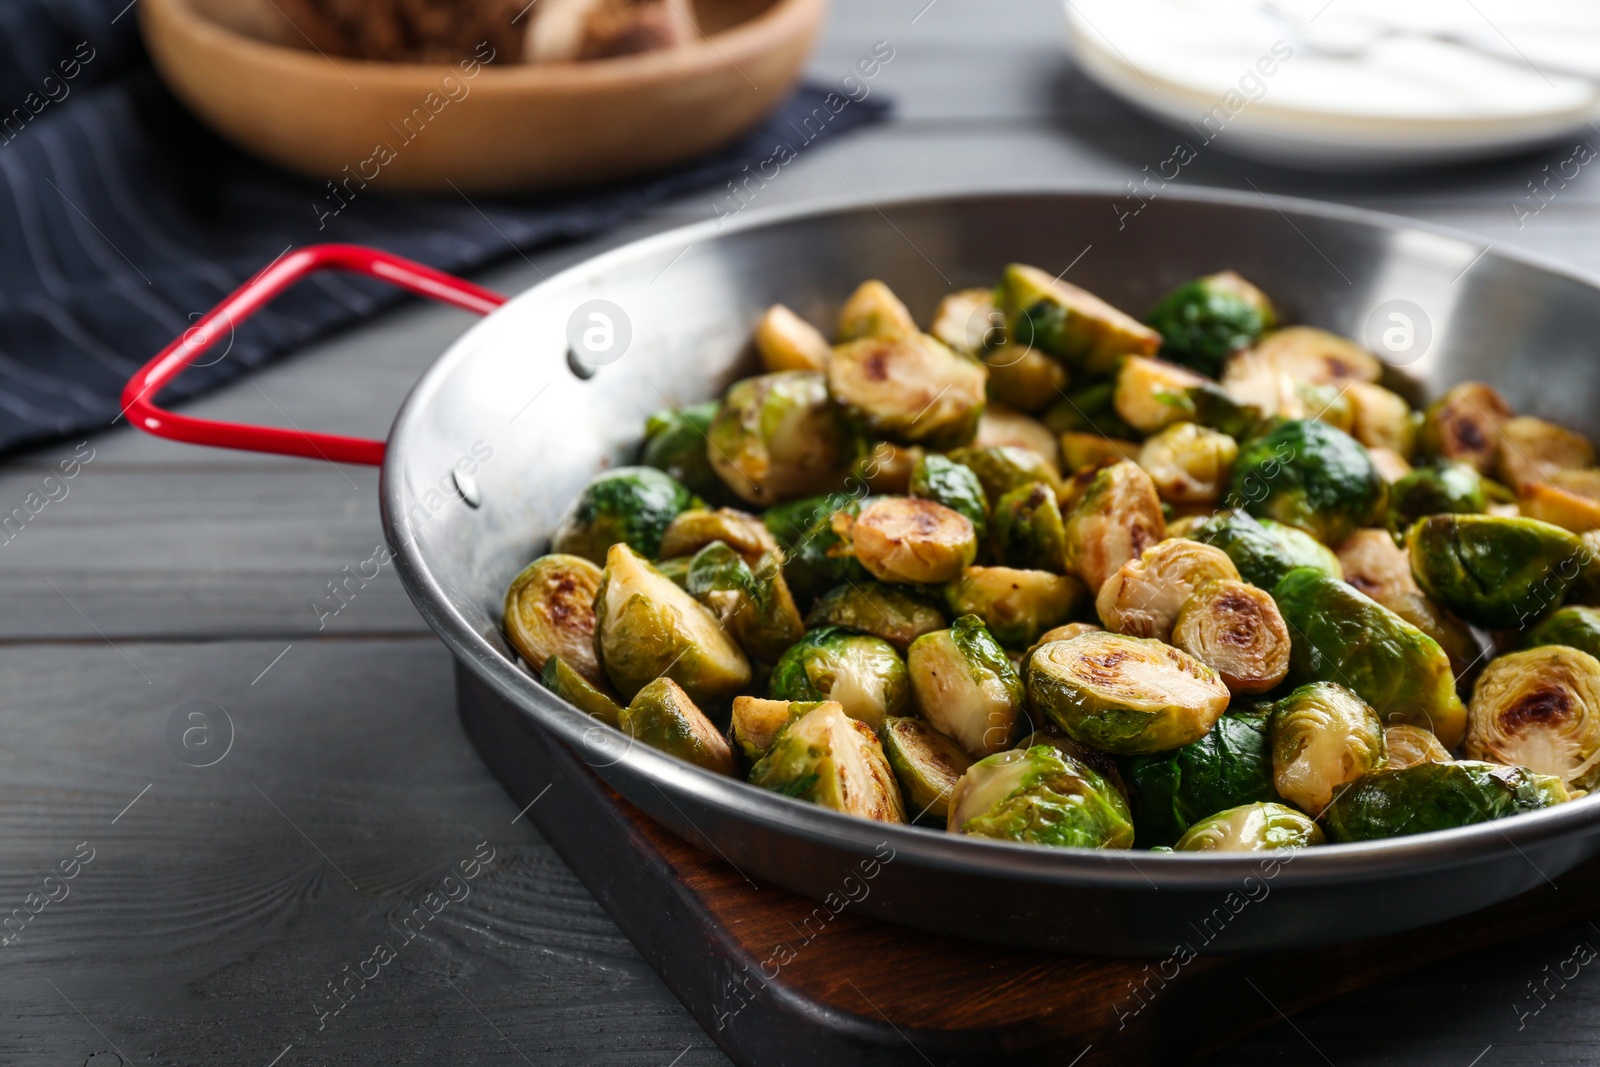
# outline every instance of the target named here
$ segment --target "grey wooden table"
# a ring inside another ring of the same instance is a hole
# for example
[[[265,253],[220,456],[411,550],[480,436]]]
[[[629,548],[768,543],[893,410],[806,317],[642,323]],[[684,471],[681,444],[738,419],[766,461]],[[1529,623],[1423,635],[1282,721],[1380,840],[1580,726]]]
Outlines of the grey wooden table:
[[[725,1060],[478,763],[455,723],[448,660],[387,570],[320,631],[311,601],[380,542],[374,470],[205,450],[150,439],[121,428],[9,462],[0,473],[0,513],[18,505],[73,450],[92,459],[0,552],[0,910],[31,917],[0,932],[4,1001],[0,1062],[14,1064],[597,1063],[701,1065]],[[1169,156],[1175,137],[1088,85],[1062,57],[1059,5],[1051,0],[842,0],[810,72],[835,81],[882,40],[894,53],[873,87],[897,100],[894,123],[800,157],[758,193],[757,205],[956,188],[975,181],[1068,180],[1114,188]],[[1217,1063],[1589,1064],[1600,1010],[1600,979],[1582,971],[1534,1013],[1529,988],[1585,942],[1600,945],[1600,928],[1583,924],[1410,975],[1277,1024],[1216,1058]],[[1426,218],[1600,271],[1600,223],[1594,179],[1583,174],[1532,219],[1512,211],[1569,147],[1494,165],[1376,180],[1300,175],[1203,151],[1180,181],[1338,200]],[[304,352],[190,409],[206,415],[381,436],[411,381],[469,322],[463,313],[412,306]],[[592,245],[518,257],[479,280],[508,293],[596,250],[673,224],[711,217],[711,190]],[[168,737],[175,716],[207,710],[217,762],[181,761]],[[444,904],[419,936],[402,922],[421,903]],[[428,896],[454,871],[454,897]]]

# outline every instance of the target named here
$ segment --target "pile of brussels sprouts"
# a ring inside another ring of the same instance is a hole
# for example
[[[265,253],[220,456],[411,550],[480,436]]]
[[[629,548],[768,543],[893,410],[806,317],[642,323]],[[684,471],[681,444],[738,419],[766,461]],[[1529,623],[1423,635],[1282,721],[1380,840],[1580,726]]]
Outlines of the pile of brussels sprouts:
[[[762,315],[753,340],[766,372],[733,384],[721,399],[650,417],[639,465],[601,473],[569,509],[546,554],[515,578],[504,603],[506,637],[553,693],[634,739],[720,775],[859,817],[1036,845],[1190,851],[1272,849],[1390,837],[1490,820],[1563,802],[1600,783],[1600,607],[1599,470],[1588,440],[1537,417],[1517,416],[1490,386],[1463,383],[1421,412],[1381,383],[1380,361],[1352,342],[1312,327],[1282,327],[1267,296],[1232,271],[1194,280],[1166,296],[1143,322],[1034,267],[1011,265],[996,287],[946,296],[926,333],[883,282],[861,284],[840,310],[835,343],[781,304]]]

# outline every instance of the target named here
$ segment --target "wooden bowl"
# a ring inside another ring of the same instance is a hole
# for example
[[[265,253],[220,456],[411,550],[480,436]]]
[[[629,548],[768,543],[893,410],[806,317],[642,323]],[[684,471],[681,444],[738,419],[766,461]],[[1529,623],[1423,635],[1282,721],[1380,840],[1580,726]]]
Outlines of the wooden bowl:
[[[228,0],[145,0],[139,6],[142,31],[156,68],[173,93],[215,130],[252,153],[297,172],[344,186],[496,193],[528,192],[630,177],[678,163],[725,144],[766,116],[793,88],[825,15],[826,0],[700,0],[696,7],[704,35],[686,47],[590,62],[538,64],[403,64],[351,59],[279,43],[298,36],[275,10]]]

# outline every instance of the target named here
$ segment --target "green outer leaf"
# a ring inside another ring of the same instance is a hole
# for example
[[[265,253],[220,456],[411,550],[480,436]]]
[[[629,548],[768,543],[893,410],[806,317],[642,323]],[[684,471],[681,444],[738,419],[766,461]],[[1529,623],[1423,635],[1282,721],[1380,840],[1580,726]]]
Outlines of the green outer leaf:
[[[938,453],[926,453],[914,464],[909,485],[909,496],[935,501],[965,516],[972,522],[979,542],[985,539],[990,507],[982,482],[973,469]]]
[[[1392,484],[1389,489],[1389,511],[1391,526],[1402,530],[1413,522],[1428,515],[1449,513],[1482,514],[1486,509],[1485,481],[1475,468],[1465,463],[1440,460],[1430,465],[1414,469]]]
[[[1338,795],[1323,817],[1330,839],[1340,842],[1361,841],[1426,832],[1488,821],[1543,808],[1567,799],[1559,780],[1523,769],[1473,761],[1459,761],[1451,764],[1426,763],[1395,771],[1383,772],[1361,779]]]
[[[560,659],[559,655],[552,654],[547,659],[541,675],[542,683],[558,696],[607,725],[617,727],[623,709],[615,700]]]
[[[831,526],[832,515],[837,511],[858,508],[858,502],[848,495],[835,494],[800,502],[805,508],[774,518],[772,508],[764,517],[767,527],[787,550],[782,572],[797,606],[803,613],[818,595],[840,584],[871,582],[873,578],[853,555],[833,555],[829,552],[842,542]],[[785,534],[778,531],[778,524],[793,530],[793,524],[808,513],[812,516],[811,521],[799,535],[785,542]]]
[[[1527,632],[1523,641],[1523,648],[1552,645],[1568,646],[1600,658],[1600,610],[1593,607],[1570,605],[1561,608]]]
[[[981,815],[968,819],[959,831],[966,834],[1055,847],[1130,848],[1135,837],[1127,805],[1123,797],[1092,769],[1053,746],[1041,745],[1028,749],[1025,755],[1032,765],[1019,787]],[[1010,753],[999,753],[988,760],[1006,757]]]
[[[1229,556],[1245,581],[1269,591],[1290,571],[1301,566],[1313,567],[1335,578],[1342,578],[1342,568],[1336,554],[1303,531],[1267,520],[1261,522],[1241,509],[1211,517],[1189,532],[1189,538],[1219,548]]]
[[[1558,605],[1581,569],[1586,553],[1580,537],[1556,526],[1533,519],[1478,515],[1435,515],[1422,519],[1413,526],[1407,540],[1414,577],[1423,590],[1435,602],[1469,622],[1488,628],[1523,628]]]
[[[646,425],[646,438],[641,457],[643,465],[660,469],[678,480],[691,490],[710,500],[725,501],[731,496],[710,463],[707,454],[707,433],[720,404],[713,400],[676,409],[665,409],[650,415]]]
[[[838,585],[817,599],[805,619],[806,627],[839,625],[884,639],[903,653],[918,636],[946,628],[945,615],[913,587],[904,587],[869,580]]]
[[[1234,467],[1229,500],[1257,516],[1269,517],[1302,529],[1329,545],[1339,544],[1356,529],[1374,523],[1384,501],[1385,485],[1362,445],[1338,429],[1315,419],[1285,420],[1260,436],[1243,441]]]
[[[821,701],[839,699],[831,695],[832,680],[847,662],[841,654],[846,646],[855,646],[854,650],[865,654],[854,663],[865,662],[882,677],[886,715],[902,715],[910,700],[910,688],[905,664],[892,645],[880,638],[860,633],[843,626],[825,626],[808,632],[778,659],[768,683],[769,699],[797,701]]]
[[[1254,343],[1267,328],[1267,319],[1261,310],[1236,293],[1213,288],[1204,277],[1181,286],[1164,297],[1145,320],[1163,336],[1162,358],[1190,366],[1211,377],[1219,376],[1225,357],[1235,351]]]
[[[595,477],[572,504],[554,534],[552,551],[579,555],[603,566],[607,550],[613,543],[625,543],[647,559],[656,559],[664,530],[679,513],[704,503],[670,475],[651,466],[620,467]]]
[[[692,556],[683,588],[721,617],[724,625],[751,658],[768,663],[774,662],[804,634],[804,626],[793,603],[780,587],[782,577],[772,553],[766,553],[757,572],[752,570],[742,557],[723,541],[713,541]],[[737,601],[730,611],[720,602],[731,597]]]
[[[1066,555],[1066,531],[1055,493],[1049,484],[1041,481],[1023,485],[1001,496],[995,504],[990,529],[989,542],[991,554],[999,564],[1020,569],[1035,569],[1064,574]]]
[[[1279,800],[1273,782],[1267,717],[1256,711],[1228,711],[1206,736],[1188,745],[1162,754],[1121,758],[1118,764],[1128,788],[1140,847],[1174,844],[1193,823],[1241,804]]]
[[[955,619],[950,626],[952,640],[966,659],[975,681],[982,683],[983,679],[980,670],[993,675],[1004,685],[1015,704],[1021,706],[1024,700],[1023,686],[1009,658],[978,616],[969,614]]]

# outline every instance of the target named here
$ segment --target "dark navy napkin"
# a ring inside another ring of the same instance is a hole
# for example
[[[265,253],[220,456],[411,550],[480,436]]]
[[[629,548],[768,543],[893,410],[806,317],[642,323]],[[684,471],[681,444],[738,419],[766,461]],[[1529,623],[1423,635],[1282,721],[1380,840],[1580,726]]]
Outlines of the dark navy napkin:
[[[318,204],[327,210],[327,187],[254,160],[201,127],[162,87],[145,58],[130,0],[0,0],[0,452],[106,426],[118,416],[120,389],[135,370],[239,284],[291,247],[328,241],[370,244],[452,272],[466,271],[530,248],[596,235],[656,203],[700,188],[721,186],[773,157],[775,147],[828,137],[883,117],[888,109],[877,95],[838,109],[824,126],[807,122],[830,90],[803,86],[760,129],[713,156],[644,180],[527,199],[390,196],[366,189],[319,229]],[[299,285],[239,328],[224,359],[190,369],[161,396],[167,403],[199,395],[327,332],[406,298],[368,279],[324,274]]]

